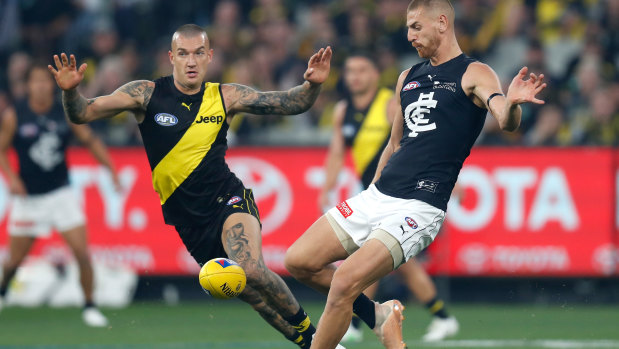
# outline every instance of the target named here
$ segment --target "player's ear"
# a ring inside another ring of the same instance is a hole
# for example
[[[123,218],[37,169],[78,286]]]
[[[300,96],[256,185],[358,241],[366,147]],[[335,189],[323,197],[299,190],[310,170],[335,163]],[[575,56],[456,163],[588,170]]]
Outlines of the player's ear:
[[[169,50],[168,53],[169,59],[171,64],[173,65],[174,63],[174,57],[172,51]]]
[[[439,24],[438,22],[439,27],[438,28],[440,33],[443,33],[447,31],[449,20],[446,15],[442,14],[439,17]]]
[[[213,56],[213,49],[209,49],[207,52],[208,62],[209,64],[212,60]]]

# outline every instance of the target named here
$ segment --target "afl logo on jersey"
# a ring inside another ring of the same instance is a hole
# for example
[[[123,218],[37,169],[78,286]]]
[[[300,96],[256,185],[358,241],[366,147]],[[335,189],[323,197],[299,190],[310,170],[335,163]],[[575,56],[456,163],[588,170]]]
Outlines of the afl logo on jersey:
[[[418,225],[415,221],[415,220],[409,217],[405,217],[405,220],[408,225],[413,229],[415,229],[419,226]]]
[[[166,113],[159,113],[154,116],[155,122],[162,126],[173,126],[177,124],[178,120],[176,116]]]
[[[414,89],[420,87],[420,83],[417,81],[412,81],[405,85],[402,91],[406,91]]]
[[[232,205],[237,203],[243,200],[238,196],[234,196],[227,201],[226,205]]]

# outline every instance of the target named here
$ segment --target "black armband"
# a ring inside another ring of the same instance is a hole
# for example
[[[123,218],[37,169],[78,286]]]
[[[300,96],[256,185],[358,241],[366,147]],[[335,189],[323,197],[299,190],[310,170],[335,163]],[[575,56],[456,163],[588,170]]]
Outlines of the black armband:
[[[489,104],[492,98],[496,97],[497,96],[504,96],[504,94],[502,93],[494,93],[492,94],[491,94],[488,98],[486,102],[487,107],[490,108]]]

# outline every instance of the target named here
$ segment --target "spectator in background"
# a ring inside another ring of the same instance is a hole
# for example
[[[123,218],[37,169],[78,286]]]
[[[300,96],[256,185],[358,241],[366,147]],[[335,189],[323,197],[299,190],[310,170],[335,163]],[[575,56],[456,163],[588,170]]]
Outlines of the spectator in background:
[[[555,146],[560,145],[558,136],[564,117],[564,113],[560,107],[552,104],[549,104],[542,107],[539,112],[534,127],[527,132],[524,137],[523,144],[529,146]]]
[[[81,57],[89,57],[88,63],[93,68],[106,56],[135,48],[134,42],[141,42],[132,59],[138,67],[128,69],[129,78],[140,79],[169,74],[153,57],[161,57],[166,62],[167,48],[161,49],[161,40],[174,28],[189,20],[207,26],[220,50],[215,53],[209,74],[209,79],[225,81],[224,63],[247,59],[256,50],[267,49],[258,55],[262,63],[252,71],[261,74],[256,87],[268,89],[284,89],[294,82],[298,57],[308,56],[315,49],[327,43],[339,47],[333,60],[336,66],[341,66],[349,47],[364,47],[385,56],[377,58],[385,77],[381,81],[390,85],[401,68],[418,62],[405,45],[401,14],[407,6],[408,0],[345,0],[334,2],[263,0],[259,1],[241,0],[208,1],[186,0],[177,3],[163,0],[62,0],[54,2],[37,0],[24,1],[8,0],[0,4],[0,65],[9,66],[9,57],[16,52],[48,56],[61,47],[77,46]],[[574,0],[568,1],[546,0],[458,0],[454,5],[461,16],[457,19],[458,37],[464,52],[473,57],[490,62],[501,76],[511,75],[517,62],[526,64],[543,59],[551,82],[545,96],[566,110],[560,134],[561,144],[587,144],[585,121],[576,119],[590,108],[592,101],[586,94],[617,80],[619,61],[619,0]],[[294,119],[271,120],[269,124],[246,124],[244,142],[282,142],[276,137],[264,136],[272,133],[279,135],[282,127],[297,128],[314,136],[284,140],[302,145],[308,137],[319,144],[326,144],[329,138],[320,136],[330,122],[328,116],[334,103],[343,97],[342,91],[332,89],[340,74],[333,70],[316,105],[309,123],[298,124]],[[496,133],[489,126],[479,139],[482,144],[507,145],[528,143],[521,136]],[[584,63],[592,54],[592,46],[598,46],[596,54],[597,76],[578,77]],[[535,127],[540,110],[525,107],[522,128],[527,132]],[[0,75],[0,86],[14,86],[18,95],[24,94],[15,79]],[[95,69],[89,69],[85,81],[93,80]],[[122,137],[132,144],[132,134]],[[118,132],[116,125],[111,125],[110,132]],[[264,72],[265,60],[269,66]],[[581,81],[587,85],[579,88]]]

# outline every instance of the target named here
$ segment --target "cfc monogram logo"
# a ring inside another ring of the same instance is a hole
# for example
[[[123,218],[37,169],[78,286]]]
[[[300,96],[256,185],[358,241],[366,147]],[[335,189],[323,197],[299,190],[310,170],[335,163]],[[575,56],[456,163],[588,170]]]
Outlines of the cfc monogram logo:
[[[434,92],[432,92],[427,94],[421,93],[418,100],[408,105],[405,110],[404,117],[407,126],[411,132],[409,133],[409,137],[417,137],[421,131],[422,132],[430,131],[436,129],[436,124],[434,123],[429,124],[430,120],[425,118],[426,114],[430,112],[430,108],[436,108],[437,101],[433,99]]]

